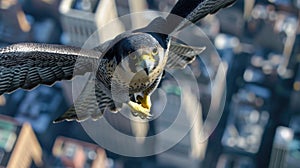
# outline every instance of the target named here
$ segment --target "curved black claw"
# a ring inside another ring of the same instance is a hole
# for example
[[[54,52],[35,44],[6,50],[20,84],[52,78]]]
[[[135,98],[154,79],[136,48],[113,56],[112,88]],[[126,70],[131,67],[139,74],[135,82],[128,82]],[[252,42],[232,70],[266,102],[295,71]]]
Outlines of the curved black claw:
[[[151,119],[152,115],[150,114],[147,115],[145,114],[132,111],[131,110],[131,114],[135,117],[140,117],[142,119]]]
[[[132,115],[135,117],[139,116],[140,115],[136,112],[131,111]]]

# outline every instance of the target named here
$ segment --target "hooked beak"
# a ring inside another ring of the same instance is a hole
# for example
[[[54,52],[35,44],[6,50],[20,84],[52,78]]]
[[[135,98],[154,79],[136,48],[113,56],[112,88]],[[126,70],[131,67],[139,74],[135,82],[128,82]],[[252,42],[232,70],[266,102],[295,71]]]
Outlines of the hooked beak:
[[[148,68],[144,68],[144,70],[147,76],[149,75],[149,69]]]
[[[152,55],[148,54],[150,55],[144,54],[146,55],[142,55],[141,67],[142,65],[144,72],[145,70],[146,75],[148,76],[150,72],[153,68],[154,66],[155,60]]]

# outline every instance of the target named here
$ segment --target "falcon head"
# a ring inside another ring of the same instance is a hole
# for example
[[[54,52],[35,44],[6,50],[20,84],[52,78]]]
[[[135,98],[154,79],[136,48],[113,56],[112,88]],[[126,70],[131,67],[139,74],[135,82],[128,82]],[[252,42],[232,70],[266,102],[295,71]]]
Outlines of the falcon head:
[[[121,56],[122,60],[121,64],[122,68],[129,72],[136,73],[140,72],[144,72],[145,75],[149,76],[150,73],[159,66],[163,59],[165,54],[164,55],[164,50],[159,43],[154,37],[149,34],[145,33],[135,33],[125,38],[120,41],[119,46],[117,50]]]

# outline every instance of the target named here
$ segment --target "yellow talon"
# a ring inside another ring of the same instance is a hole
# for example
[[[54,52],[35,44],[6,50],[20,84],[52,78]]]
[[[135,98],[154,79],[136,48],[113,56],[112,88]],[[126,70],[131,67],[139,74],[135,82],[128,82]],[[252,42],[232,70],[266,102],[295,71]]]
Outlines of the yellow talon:
[[[151,117],[150,111],[151,110],[144,107],[140,104],[130,101],[129,100],[128,104],[132,111],[139,114],[141,116],[145,116],[146,118]]]
[[[131,101],[128,102],[128,104],[131,109],[132,113],[134,116],[138,116],[142,118],[142,119],[146,118],[150,119],[152,115],[150,113],[151,103],[150,96],[146,95],[143,97],[139,95],[138,97],[137,95],[137,99],[138,103]]]
[[[139,95],[138,97],[137,95],[137,100],[141,103],[142,107],[149,109],[151,108],[151,103],[150,96],[148,95],[146,95],[143,97]]]

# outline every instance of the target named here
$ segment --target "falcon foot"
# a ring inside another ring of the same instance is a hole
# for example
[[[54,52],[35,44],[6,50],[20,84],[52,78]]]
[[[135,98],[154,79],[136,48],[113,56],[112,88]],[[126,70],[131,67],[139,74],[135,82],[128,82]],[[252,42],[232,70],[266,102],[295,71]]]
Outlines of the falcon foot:
[[[142,119],[147,119],[145,118],[149,119],[153,116],[150,114],[146,114],[148,115],[140,113],[132,111],[131,112],[134,117],[140,117]]]
[[[141,104],[136,103],[132,101],[129,101],[128,104],[131,109],[132,115],[134,116],[138,116],[142,119],[146,119],[145,118],[149,119],[153,116],[150,113],[150,107],[151,105],[150,98],[149,98],[149,102],[148,103],[145,103],[148,101],[144,101],[148,99],[148,98],[144,99],[140,96],[141,98],[138,97],[138,99],[142,99]],[[149,107],[149,103],[150,102],[150,105]]]
[[[139,102],[142,106],[143,107],[149,109],[151,108],[151,103],[150,96],[146,95],[143,97],[139,95],[137,97],[138,104]]]

